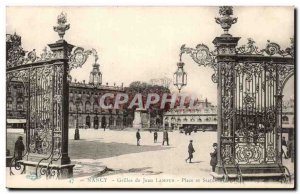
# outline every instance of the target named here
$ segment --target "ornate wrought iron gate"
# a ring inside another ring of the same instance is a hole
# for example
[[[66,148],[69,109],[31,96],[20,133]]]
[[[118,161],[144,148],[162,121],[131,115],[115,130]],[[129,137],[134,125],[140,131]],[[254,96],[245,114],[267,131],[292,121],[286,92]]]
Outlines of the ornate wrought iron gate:
[[[225,6],[220,8],[219,13],[222,17],[216,18],[216,22],[224,29],[224,33],[220,37],[216,37],[213,42],[216,48],[213,52],[206,45],[200,44],[195,48],[188,48],[184,45],[181,47],[179,67],[183,67],[182,56],[184,53],[190,55],[194,61],[200,65],[213,67],[215,73],[212,76],[212,81],[218,84],[218,159],[217,174],[234,173],[242,169],[243,173],[256,173],[283,172],[277,167],[282,165],[281,156],[281,130],[282,92],[283,88],[288,79],[294,74],[294,43],[292,38],[290,47],[282,50],[278,44],[273,42],[268,41],[264,49],[259,50],[252,39],[248,39],[248,44],[237,48],[240,37],[234,37],[227,33],[232,24],[237,23],[237,18],[230,17],[233,15],[232,7]],[[184,86],[185,83],[176,83],[176,85]]]
[[[23,158],[32,162],[37,162],[36,169],[36,175],[39,168],[41,174],[54,175],[54,173],[61,173],[58,169],[53,170],[55,163],[61,165],[69,164],[70,160],[68,156],[68,85],[67,81],[68,69],[68,61],[65,56],[66,49],[60,51],[47,52],[48,54],[52,53],[53,55],[47,59],[48,58],[36,58],[35,54],[31,53],[33,58],[32,59],[20,57],[28,61],[27,63],[23,61],[21,64],[12,63],[12,64],[7,63],[7,83],[9,88],[10,80],[21,81],[25,89],[25,95],[27,106],[26,153]],[[68,44],[63,41],[57,44],[49,45],[54,50],[58,45]],[[26,165],[25,160],[22,162],[18,162]],[[69,45],[69,49],[74,47]]]
[[[26,115],[26,150],[23,157],[15,157],[11,162],[17,170],[28,170],[36,176],[45,175],[49,177],[57,176],[63,178],[72,176],[73,168],[74,165],[70,164],[70,159],[68,155],[68,131],[69,97],[69,82],[71,78],[69,74],[70,70],[74,68],[80,67],[86,62],[88,55],[93,54],[97,61],[97,54],[95,50],[85,50],[80,47],[74,48],[74,46],[63,40],[63,36],[70,27],[67,23],[66,15],[63,13],[58,16],[58,25],[53,28],[57,31],[61,39],[52,44],[49,44],[50,50],[46,47],[41,55],[38,57],[34,49],[26,55],[21,46],[21,38],[17,35],[7,35],[7,67],[6,71],[7,79],[7,91],[11,86],[11,82],[16,82],[22,85],[24,89],[27,114]],[[11,166],[11,175],[14,170]]]

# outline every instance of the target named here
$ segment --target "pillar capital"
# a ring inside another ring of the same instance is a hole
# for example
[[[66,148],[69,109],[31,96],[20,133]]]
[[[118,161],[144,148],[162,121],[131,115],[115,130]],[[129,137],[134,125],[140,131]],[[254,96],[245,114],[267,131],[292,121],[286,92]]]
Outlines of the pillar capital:
[[[234,54],[236,53],[235,48],[237,45],[240,38],[241,37],[232,37],[226,36],[222,36],[220,37],[216,37],[213,41],[212,43],[214,44],[217,50],[217,54],[225,55],[228,54]]]

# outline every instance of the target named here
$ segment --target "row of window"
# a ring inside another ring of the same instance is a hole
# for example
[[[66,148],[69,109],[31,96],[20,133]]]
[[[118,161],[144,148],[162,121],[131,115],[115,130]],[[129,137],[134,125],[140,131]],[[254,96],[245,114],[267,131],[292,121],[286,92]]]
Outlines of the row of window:
[[[95,92],[87,91],[87,92],[79,90],[77,91],[78,90],[72,91],[71,89],[70,93],[71,95],[69,96],[72,96],[74,94],[82,94],[93,95],[102,96],[103,95],[103,91],[102,93],[100,92]]]
[[[70,103],[69,101],[69,110],[70,112],[77,111],[77,107],[78,109],[78,112],[84,112],[88,113],[93,112],[102,112],[102,110],[99,106],[97,102],[94,102],[92,107],[91,103],[88,101],[87,100],[85,104],[84,107],[82,102],[79,103],[78,107],[71,101]],[[117,113],[118,115],[119,111],[117,108],[115,111],[113,110],[109,110],[116,113]]]
[[[210,117],[207,117],[203,120],[206,121],[217,121],[217,119],[215,116],[214,118]],[[191,122],[195,122],[196,120],[195,118],[191,118],[189,119]],[[173,116],[171,119],[172,122],[175,122],[176,120],[175,116],[174,118]],[[186,118],[182,119],[185,123],[186,122],[188,121],[188,118]],[[198,117],[197,122],[202,122],[202,120],[203,119],[199,118]],[[181,122],[181,119],[182,118],[177,118],[177,122]],[[169,117],[165,117],[165,120],[168,121],[169,119]]]
[[[123,120],[121,117],[113,118],[115,117],[107,117],[109,118],[104,117],[100,118],[96,116],[93,119],[93,124],[99,126],[99,124],[102,125],[102,126],[107,124],[112,125],[120,126],[124,124],[125,125],[132,122],[132,118],[125,118],[124,116]],[[86,116],[85,118],[83,117],[79,117],[78,120],[79,125],[83,124],[83,122],[86,126],[91,127],[91,120],[92,120],[90,116]],[[69,117],[70,121],[70,123],[74,123],[76,121],[76,117]]]

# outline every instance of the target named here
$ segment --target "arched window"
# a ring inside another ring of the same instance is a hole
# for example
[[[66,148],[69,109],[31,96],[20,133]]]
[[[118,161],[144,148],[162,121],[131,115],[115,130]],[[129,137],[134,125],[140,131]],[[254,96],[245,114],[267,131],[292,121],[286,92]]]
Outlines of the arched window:
[[[90,116],[88,116],[90,115],[86,116],[86,127],[88,128],[92,127],[90,125]]]
[[[116,124],[118,127],[122,126],[122,121],[121,117],[118,116],[116,120]]]
[[[114,124],[114,117],[109,117],[109,126],[113,126]]]
[[[22,97],[18,97],[20,98],[17,98],[17,102],[16,107],[17,111],[23,111],[24,107],[24,103],[23,105],[24,101],[24,99]]]
[[[74,105],[73,101],[70,101],[69,104],[69,110],[71,113],[74,109]]]
[[[12,105],[13,101],[13,98],[12,97],[8,97],[7,100],[7,110],[12,110],[13,108],[13,103]]]
[[[81,102],[79,102],[78,107],[78,112],[82,112],[83,110],[83,103]]]
[[[98,102],[95,101],[93,104],[93,110],[94,112],[98,112]]]
[[[88,101],[86,101],[85,106],[85,112],[89,113],[91,110],[91,103]]]

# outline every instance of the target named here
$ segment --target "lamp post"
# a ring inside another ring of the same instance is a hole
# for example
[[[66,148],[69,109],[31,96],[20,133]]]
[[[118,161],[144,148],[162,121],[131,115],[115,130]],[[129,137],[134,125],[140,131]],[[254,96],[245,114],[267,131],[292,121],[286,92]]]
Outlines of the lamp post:
[[[76,112],[77,110],[76,115],[76,122],[75,131],[74,140],[80,140],[79,128],[78,123],[78,112],[80,101],[80,100],[81,99],[77,98],[75,103],[76,105]]]

